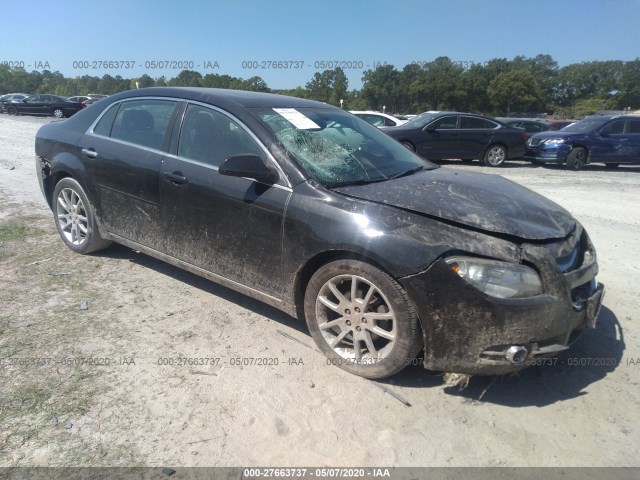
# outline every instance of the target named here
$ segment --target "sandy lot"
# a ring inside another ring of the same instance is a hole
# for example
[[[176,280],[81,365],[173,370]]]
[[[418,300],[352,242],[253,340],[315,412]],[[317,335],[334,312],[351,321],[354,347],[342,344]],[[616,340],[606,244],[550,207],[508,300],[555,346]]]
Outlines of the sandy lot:
[[[530,368],[519,375],[495,379],[475,377],[466,390],[444,389],[441,377],[414,366],[382,383],[371,382],[325,364],[302,323],[261,303],[118,245],[97,255],[83,257],[70,252],[59,239],[35,178],[33,142],[38,127],[51,119],[0,116],[0,360],[0,466],[140,466],[640,466],[640,317],[640,167],[622,167],[613,171],[595,166],[578,173],[558,168],[538,168],[516,161],[499,170],[451,162],[450,167],[503,175],[545,195],[567,208],[584,224],[597,248],[601,272],[598,278],[608,289],[597,329],[585,333],[571,350],[560,355],[555,366]],[[265,366],[250,358],[270,359]]]

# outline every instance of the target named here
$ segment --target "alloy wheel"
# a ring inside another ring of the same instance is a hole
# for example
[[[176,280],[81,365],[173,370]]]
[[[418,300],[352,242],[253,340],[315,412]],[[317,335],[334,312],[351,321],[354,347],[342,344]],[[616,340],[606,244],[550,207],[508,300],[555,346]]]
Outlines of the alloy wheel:
[[[68,242],[74,245],[82,245],[86,239],[88,228],[88,223],[86,210],[84,205],[78,194],[73,190],[69,188],[64,188],[58,193],[57,201],[59,205],[57,218],[61,232],[65,237]]]
[[[316,302],[316,320],[321,333],[328,345],[342,358],[364,363],[381,359],[387,357],[393,349],[396,341],[397,334],[396,330],[397,324],[396,318],[390,303],[378,287],[367,279],[356,275],[339,275],[328,280],[319,291]]]

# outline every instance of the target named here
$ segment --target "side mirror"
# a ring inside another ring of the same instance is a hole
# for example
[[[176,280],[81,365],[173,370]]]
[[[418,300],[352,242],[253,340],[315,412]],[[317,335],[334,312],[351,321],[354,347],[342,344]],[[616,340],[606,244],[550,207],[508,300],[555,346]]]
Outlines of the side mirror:
[[[277,172],[267,165],[263,159],[254,154],[242,154],[229,157],[225,159],[219,168],[219,173],[222,175],[251,178],[263,183],[272,184],[276,182],[278,178]]]
[[[437,131],[437,129],[435,127],[431,126],[428,126],[424,127],[423,131],[430,132],[428,133],[433,133]]]
[[[607,137],[610,135],[607,133],[602,131],[599,131],[595,132],[596,135],[602,137]]]

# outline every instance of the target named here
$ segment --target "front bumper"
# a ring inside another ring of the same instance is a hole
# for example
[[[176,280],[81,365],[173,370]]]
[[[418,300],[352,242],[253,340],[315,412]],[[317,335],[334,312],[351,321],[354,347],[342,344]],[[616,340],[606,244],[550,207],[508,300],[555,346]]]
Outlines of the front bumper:
[[[470,374],[503,374],[519,370],[531,364],[534,357],[552,355],[567,348],[568,344],[584,329],[594,328],[605,289],[594,280],[599,268],[594,258],[567,272],[561,272],[555,257],[547,247],[539,245],[523,245],[523,262],[536,266],[545,287],[545,293],[534,297],[517,299],[499,299],[480,292],[453,272],[444,260],[437,261],[425,272],[401,280],[416,305],[422,325],[425,345],[425,369]],[[516,364],[507,359],[506,351],[512,346],[526,347],[528,355],[526,362]]]
[[[526,160],[535,160],[539,162],[562,164],[566,162],[566,158],[571,150],[571,146],[566,144],[553,144],[551,145],[541,144],[537,146],[528,145],[523,158]]]

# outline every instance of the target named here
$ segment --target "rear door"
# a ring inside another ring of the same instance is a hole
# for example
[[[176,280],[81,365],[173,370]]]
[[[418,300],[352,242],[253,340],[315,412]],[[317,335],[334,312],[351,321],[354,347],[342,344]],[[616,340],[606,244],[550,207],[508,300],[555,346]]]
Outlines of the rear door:
[[[177,101],[153,99],[136,99],[115,104],[106,111],[87,135],[81,141],[82,152],[88,176],[94,187],[97,214],[104,228],[111,233],[155,249],[164,250],[164,239],[160,211],[159,188],[159,171],[168,147],[168,133],[175,117]]]
[[[172,140],[172,153],[163,160],[160,181],[160,191],[162,210],[162,223],[168,239],[166,251],[172,256],[225,278],[268,294],[279,296],[282,286],[282,232],[285,210],[292,191],[282,173],[276,185],[266,185],[251,179],[220,175],[218,169],[226,157],[242,154],[256,154],[268,162],[274,161],[266,150],[243,124],[225,111],[197,104],[189,104],[185,112],[177,143]]]
[[[453,158],[474,159],[481,158],[490,142],[496,130],[499,125],[483,118],[465,115],[461,115],[458,134],[457,151],[452,153],[459,155]]]

